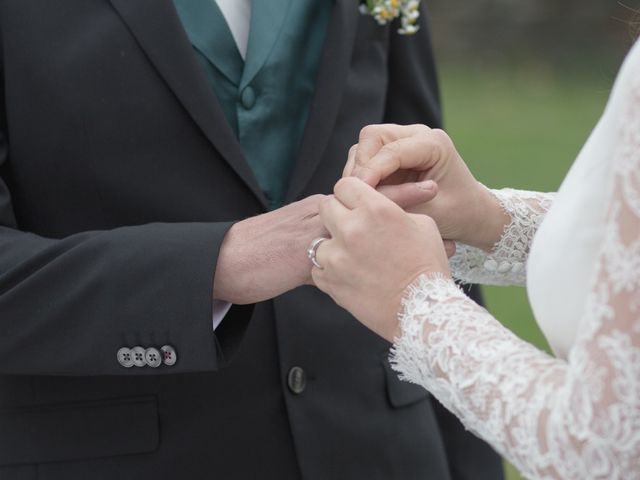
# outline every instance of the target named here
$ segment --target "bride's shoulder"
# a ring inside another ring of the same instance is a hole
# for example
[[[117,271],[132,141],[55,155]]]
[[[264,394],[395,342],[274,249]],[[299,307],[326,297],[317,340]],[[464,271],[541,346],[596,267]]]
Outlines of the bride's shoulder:
[[[635,43],[627,55],[618,74],[616,82],[618,88],[624,92],[624,93],[632,95],[636,101],[640,101],[640,39],[635,42]]]
[[[635,126],[640,119],[640,39],[631,48],[618,72],[605,109],[601,119],[601,123],[610,126],[616,131],[628,130],[630,121]]]

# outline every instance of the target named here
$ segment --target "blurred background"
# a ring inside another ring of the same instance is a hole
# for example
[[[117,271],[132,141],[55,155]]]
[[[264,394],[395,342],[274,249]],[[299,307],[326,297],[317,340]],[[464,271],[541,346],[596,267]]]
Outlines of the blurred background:
[[[510,187],[543,191],[555,191],[602,113],[619,66],[640,28],[634,9],[640,8],[640,0],[627,0],[621,3],[614,0],[477,0],[463,2],[456,0],[423,0],[428,9],[440,74],[446,126],[466,161],[479,180],[491,187]],[[548,348],[534,322],[523,288],[484,288],[488,309],[517,334],[544,349]],[[508,480],[517,480],[521,478],[513,468],[505,463]]]

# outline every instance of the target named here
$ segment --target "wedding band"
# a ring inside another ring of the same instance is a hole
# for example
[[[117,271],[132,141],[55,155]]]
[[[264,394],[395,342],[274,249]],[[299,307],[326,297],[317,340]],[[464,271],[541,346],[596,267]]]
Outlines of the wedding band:
[[[330,239],[325,237],[320,237],[315,239],[311,242],[310,246],[307,251],[308,257],[313,265],[317,268],[322,270],[323,268],[318,262],[316,257],[317,251],[321,243]]]

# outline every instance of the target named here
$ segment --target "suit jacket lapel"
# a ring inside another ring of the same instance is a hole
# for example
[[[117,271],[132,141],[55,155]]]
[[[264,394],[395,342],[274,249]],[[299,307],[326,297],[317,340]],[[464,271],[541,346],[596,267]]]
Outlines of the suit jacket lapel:
[[[268,203],[253,174],[215,96],[194,53],[171,0],[110,0],[159,73],[205,135],[266,208]]]
[[[293,0],[252,0],[252,7],[250,25],[250,31],[244,70],[240,85],[240,89],[245,88],[253,79],[265,63],[275,44],[279,36]]]
[[[286,201],[294,201],[308,182],[319,165],[337,117],[347,77],[356,33],[357,19],[359,15],[358,2],[353,0],[337,0],[333,11],[321,60],[314,97],[298,157],[286,197]]]

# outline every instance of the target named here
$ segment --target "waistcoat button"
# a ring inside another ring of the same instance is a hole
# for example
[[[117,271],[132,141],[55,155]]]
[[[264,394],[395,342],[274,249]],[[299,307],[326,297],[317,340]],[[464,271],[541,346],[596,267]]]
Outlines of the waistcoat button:
[[[256,94],[254,89],[250,85],[242,91],[241,97],[241,101],[242,105],[245,109],[249,109],[253,108],[256,102]]]

